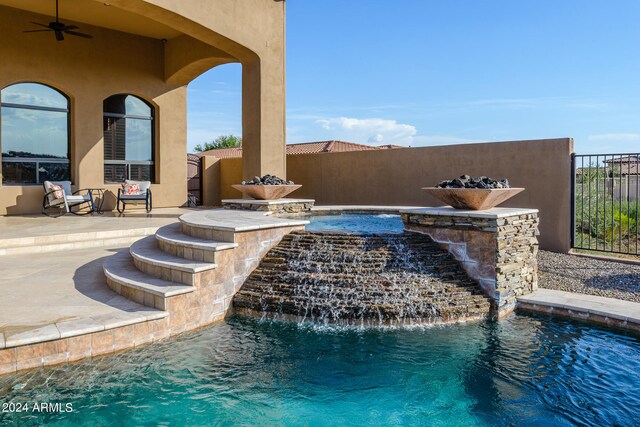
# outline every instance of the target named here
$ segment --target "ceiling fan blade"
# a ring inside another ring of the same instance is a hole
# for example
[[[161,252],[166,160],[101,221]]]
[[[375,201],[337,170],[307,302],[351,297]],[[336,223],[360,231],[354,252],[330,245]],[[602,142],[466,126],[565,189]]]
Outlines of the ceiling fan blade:
[[[55,31],[55,34],[56,40],[61,41],[65,40],[64,39],[63,33],[60,31]]]
[[[78,32],[65,30],[64,32],[67,34],[68,34],[84,38],[91,39],[92,37],[91,35]]]
[[[79,27],[74,25],[66,25],[65,27],[65,31],[70,30],[74,30],[79,29]]]
[[[45,29],[41,30],[31,30],[23,31],[24,33],[41,32],[48,32],[53,30],[50,29]]]
[[[49,25],[47,25],[40,23],[32,21],[30,22],[33,24],[47,28],[50,28]]]

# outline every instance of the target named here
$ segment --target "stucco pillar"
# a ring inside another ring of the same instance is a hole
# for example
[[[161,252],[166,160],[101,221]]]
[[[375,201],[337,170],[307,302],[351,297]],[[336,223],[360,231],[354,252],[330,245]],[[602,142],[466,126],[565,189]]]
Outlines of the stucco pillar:
[[[268,60],[257,60],[243,63],[242,76],[242,114],[243,136],[243,179],[250,179],[256,176],[270,174],[286,178],[286,167],[285,146],[286,142],[285,119],[285,90],[283,53],[279,58]]]

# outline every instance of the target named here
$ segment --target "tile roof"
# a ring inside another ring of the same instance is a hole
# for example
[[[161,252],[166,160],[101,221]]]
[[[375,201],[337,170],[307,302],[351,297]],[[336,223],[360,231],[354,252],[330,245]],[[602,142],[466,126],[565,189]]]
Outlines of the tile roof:
[[[286,144],[286,155],[310,154],[330,152],[341,152],[360,151],[386,149],[402,148],[402,146],[395,145],[373,146],[342,141],[332,140],[326,141],[291,144]],[[242,157],[242,147],[235,147],[233,148],[224,148],[205,151],[197,154],[200,156],[205,155],[215,156],[222,159],[229,158],[237,158]]]

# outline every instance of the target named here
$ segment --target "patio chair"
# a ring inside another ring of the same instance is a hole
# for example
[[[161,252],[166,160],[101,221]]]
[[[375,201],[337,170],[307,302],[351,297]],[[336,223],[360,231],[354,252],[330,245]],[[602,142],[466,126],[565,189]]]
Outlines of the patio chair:
[[[72,192],[70,181],[44,181],[43,184],[45,194],[43,198],[42,211],[43,214],[51,217],[57,217],[69,213],[76,215],[85,215],[95,212],[95,206],[92,194],[91,189],[83,189]],[[78,194],[82,192],[86,192],[86,194]],[[73,210],[74,206],[77,210]]]
[[[119,213],[123,213],[126,207],[126,204],[141,204],[144,202],[146,211],[151,213],[152,207],[152,194],[150,189],[151,181],[143,181],[125,180],[123,187],[118,189],[117,202],[116,208]],[[139,190],[137,193],[127,194],[125,186],[137,185]]]

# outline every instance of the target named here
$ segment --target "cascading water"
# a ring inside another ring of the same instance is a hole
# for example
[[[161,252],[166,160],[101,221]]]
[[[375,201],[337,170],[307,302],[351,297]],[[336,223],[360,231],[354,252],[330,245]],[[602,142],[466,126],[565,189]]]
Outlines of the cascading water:
[[[456,260],[427,236],[413,233],[360,235],[336,233],[294,232],[288,235],[268,253],[234,298],[234,307],[237,312],[246,312],[267,317],[296,317],[301,321],[363,325],[401,325],[452,322],[489,317],[490,304],[477,283],[468,277]]]

